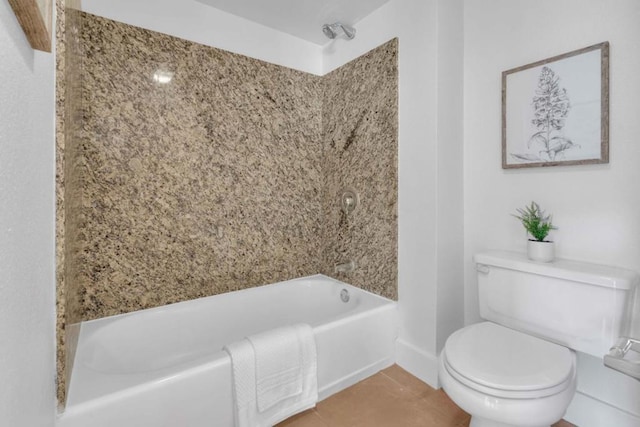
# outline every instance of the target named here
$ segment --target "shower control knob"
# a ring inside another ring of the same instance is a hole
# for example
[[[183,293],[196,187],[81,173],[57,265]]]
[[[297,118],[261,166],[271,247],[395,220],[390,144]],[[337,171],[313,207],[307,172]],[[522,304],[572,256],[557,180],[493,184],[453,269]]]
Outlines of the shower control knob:
[[[342,193],[342,199],[341,197],[342,206],[342,210],[347,214],[351,213],[356,209],[359,204],[359,195],[354,190],[350,189],[344,189]]]

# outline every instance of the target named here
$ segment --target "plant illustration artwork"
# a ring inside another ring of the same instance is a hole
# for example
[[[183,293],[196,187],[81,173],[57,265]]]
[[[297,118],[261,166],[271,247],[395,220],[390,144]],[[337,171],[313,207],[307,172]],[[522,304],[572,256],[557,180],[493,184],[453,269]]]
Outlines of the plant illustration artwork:
[[[502,169],[608,163],[609,141],[609,91],[608,87],[609,65],[609,42],[598,44],[507,70],[502,72]]]
[[[509,153],[514,157],[521,160],[536,161],[554,161],[563,157],[565,151],[579,146],[563,135],[562,131],[571,109],[569,97],[565,88],[560,87],[560,78],[551,68],[544,66],[541,71],[533,100],[534,117],[530,122],[539,130],[529,138],[528,148],[535,144],[540,146],[539,154],[525,154]]]
[[[565,153],[569,150],[581,147],[565,134],[564,129],[572,108],[568,90],[561,85],[561,76],[549,66],[543,66],[540,70],[531,104],[533,115],[529,121],[534,133],[527,138],[526,143],[527,152],[508,152],[515,161],[536,162],[553,162],[565,160]]]

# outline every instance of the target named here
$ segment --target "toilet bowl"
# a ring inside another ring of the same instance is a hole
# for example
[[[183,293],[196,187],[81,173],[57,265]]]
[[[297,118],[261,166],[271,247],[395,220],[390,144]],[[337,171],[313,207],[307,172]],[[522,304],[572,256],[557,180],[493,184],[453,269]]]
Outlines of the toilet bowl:
[[[509,426],[546,427],[561,419],[572,399],[576,386],[576,364],[575,351],[489,322],[483,322],[458,330],[450,337],[441,353],[439,361],[439,376],[442,386],[450,397],[464,410],[472,415],[471,427],[505,427]]]
[[[592,264],[557,259],[552,263],[539,263],[528,260],[524,254],[505,252],[485,252],[474,257],[478,274],[478,286],[480,317],[486,321],[468,326],[453,333],[447,340],[439,358],[439,380],[444,390],[455,403],[471,415],[470,427],[548,427],[563,417],[575,394],[577,378],[576,350],[602,358],[619,335],[626,298],[638,280],[638,275],[632,271]]]

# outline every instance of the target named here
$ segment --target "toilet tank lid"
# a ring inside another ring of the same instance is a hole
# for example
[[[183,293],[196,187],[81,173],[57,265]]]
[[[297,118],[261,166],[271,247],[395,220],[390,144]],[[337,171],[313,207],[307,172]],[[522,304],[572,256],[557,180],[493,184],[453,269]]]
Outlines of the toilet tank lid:
[[[568,280],[604,287],[625,290],[631,289],[637,283],[640,276],[636,272],[620,268],[584,262],[562,259],[557,259],[552,262],[546,263],[537,262],[529,260],[525,254],[506,251],[488,251],[474,255],[474,261],[478,264],[497,267]]]

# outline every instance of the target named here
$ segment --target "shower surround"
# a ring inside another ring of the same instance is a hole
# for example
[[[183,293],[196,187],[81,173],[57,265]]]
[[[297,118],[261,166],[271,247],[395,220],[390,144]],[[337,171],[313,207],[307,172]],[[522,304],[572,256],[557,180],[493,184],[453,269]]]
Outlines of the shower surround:
[[[67,222],[59,232],[59,254],[65,254],[58,281],[67,327],[69,324],[319,273],[330,275],[388,298],[397,299],[397,40],[393,40],[327,75],[320,77],[87,14],[77,12],[81,99],[65,99],[63,105],[81,108],[81,118],[66,118],[71,122],[80,120],[76,137],[58,147],[60,170],[73,172],[73,179],[60,182],[58,220]],[[361,205],[347,217],[339,208],[342,187],[352,187],[360,193]],[[359,267],[351,274],[334,274],[333,265],[353,259]],[[59,334],[64,334],[65,320],[59,323]]]
[[[321,270],[316,248],[323,246],[320,225],[322,178],[321,115],[320,80],[314,76],[172,37],[85,14],[82,25],[84,130],[82,151],[86,167],[83,182],[85,226],[79,285],[83,321],[317,273]],[[154,82],[154,75],[172,76],[169,83]]]
[[[323,208],[322,220],[324,244],[322,267],[324,273],[387,298],[397,300],[397,137],[398,133],[397,102],[397,38],[323,77],[322,100],[323,182]],[[340,196],[345,188],[352,188],[359,193],[360,205],[348,215],[342,209]],[[334,274],[334,265],[352,261],[358,266],[353,272]]]

